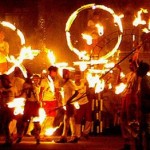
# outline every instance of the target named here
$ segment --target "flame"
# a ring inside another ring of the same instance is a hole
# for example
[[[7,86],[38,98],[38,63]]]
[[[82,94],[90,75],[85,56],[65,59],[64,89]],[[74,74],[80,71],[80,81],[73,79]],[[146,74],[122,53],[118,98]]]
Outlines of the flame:
[[[147,76],[150,76],[150,71],[148,71],[147,74]]]
[[[80,108],[80,106],[78,102],[75,102],[73,103],[75,108],[78,109]]]
[[[15,67],[19,67],[23,74],[26,79],[27,75],[27,72],[25,68],[22,63],[24,59],[33,59],[39,52],[39,50],[31,50],[31,47],[23,47],[21,50],[20,54],[16,59],[15,57],[11,55],[10,57],[7,57],[8,62],[13,63],[13,66],[10,68],[9,69],[6,73],[7,74],[9,74],[13,72],[15,68]]]
[[[108,89],[112,89],[112,84],[110,82],[108,85]]]
[[[123,92],[127,85],[123,83],[120,83],[119,85],[115,87],[115,94],[119,94]]]
[[[105,85],[105,81],[102,79],[103,80],[98,79],[97,84],[96,82],[95,93],[98,93],[104,90]]]
[[[54,65],[56,60],[54,53],[52,51],[48,50],[47,55],[49,60],[52,65]]]
[[[121,42],[123,30],[121,19],[123,16],[124,15],[117,16],[119,15],[116,15],[114,11],[111,9],[107,7],[106,7],[103,5],[87,4],[88,5],[84,5],[76,10],[77,11],[73,12],[67,21],[65,30],[66,32],[66,36],[67,44],[70,49],[71,50],[80,57],[78,58],[84,60],[89,60],[90,58],[87,53],[83,53],[83,51],[82,50],[78,50],[78,49],[74,47],[71,41],[70,29],[72,25],[78,14],[82,11],[86,9],[93,8],[91,9],[95,9],[95,8],[104,10],[110,13],[114,18],[114,22],[118,25],[119,29],[119,31],[120,31],[118,36],[118,40],[114,48],[104,56],[101,57],[105,59],[106,59],[112,56],[117,50]]]
[[[83,62],[79,64],[80,71],[85,71],[87,68],[87,64]]]
[[[137,26],[141,24],[141,25],[145,25],[146,23],[146,21],[144,20],[142,20],[141,15],[143,13],[148,13],[147,9],[145,9],[141,8],[140,11],[137,12],[137,16],[133,22],[133,26]]]
[[[44,109],[45,108],[39,108],[39,117],[35,117],[33,118],[33,122],[40,122],[40,124],[42,124],[46,117],[46,113]]]
[[[104,33],[104,27],[98,24],[95,25],[98,31],[99,36],[102,36]]]
[[[141,30],[146,33],[150,33],[150,29],[145,28],[143,29]]]
[[[24,45],[25,43],[25,39],[23,33],[12,24],[9,22],[3,21],[0,23],[4,26],[9,28],[14,31],[17,31],[17,35],[19,36],[21,41],[21,45]]]
[[[125,75],[122,71],[120,74],[120,78],[124,78],[125,76]]]
[[[13,98],[15,99],[11,102],[7,103],[8,107],[10,108],[14,108],[14,115],[23,114],[25,102],[25,98]]]
[[[21,45],[25,44],[25,39],[23,34],[18,28],[17,31],[17,35],[20,37],[21,41]]]
[[[104,65],[106,69],[107,68],[112,68],[116,65],[115,64],[114,62],[110,62],[112,63],[107,63]]]
[[[90,73],[88,72],[86,77],[89,84],[89,87],[95,87],[96,84],[99,80],[99,76],[97,74],[94,76]]]
[[[150,33],[150,20],[149,18],[148,24],[148,28],[145,28],[141,30],[146,33]]]
[[[8,22],[4,21],[3,21],[0,23],[4,26],[9,28],[14,31],[16,30],[16,27],[12,24]]]
[[[93,40],[92,36],[91,36],[87,34],[82,33],[83,40],[84,38],[89,46],[90,45],[92,44],[92,38]]]

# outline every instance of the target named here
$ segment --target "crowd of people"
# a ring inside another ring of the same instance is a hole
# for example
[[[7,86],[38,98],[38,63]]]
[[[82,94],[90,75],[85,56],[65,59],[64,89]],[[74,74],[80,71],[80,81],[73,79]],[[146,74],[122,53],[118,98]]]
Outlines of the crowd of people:
[[[72,73],[68,69],[63,69],[62,76],[58,75],[58,68],[55,66],[50,66],[46,73],[33,74],[28,69],[27,78],[24,78],[20,68],[16,67],[12,74],[7,75],[2,72],[8,67],[6,59],[4,62],[0,62],[0,72],[2,73],[0,76],[0,121],[1,131],[4,130],[5,140],[4,146],[11,146],[13,142],[20,143],[25,133],[35,136],[36,144],[40,144],[40,139],[45,136],[47,128],[54,128],[56,124],[58,126],[63,123],[62,133],[59,140],[55,141],[57,143],[76,143],[83,137],[87,139],[91,131],[92,125],[92,100],[98,98],[90,90],[89,84],[85,78],[84,72],[77,70]],[[122,79],[117,81],[126,83],[126,89],[118,96],[115,95],[113,89],[111,91],[106,84],[104,89],[101,93],[101,99],[103,99],[103,116],[102,120],[104,125],[103,130],[116,124],[116,116],[119,117],[119,124],[121,128],[121,132],[124,139],[124,146],[122,150],[131,150],[131,141],[135,141],[136,150],[150,150],[150,77],[146,75],[150,69],[149,64],[142,62],[138,62],[131,59],[130,62],[130,72]],[[18,98],[25,98],[23,114],[19,115],[14,115],[14,108],[8,106],[8,103]],[[8,52],[8,46],[4,41],[3,43],[4,36],[2,32],[0,32],[0,55],[5,55],[5,59]],[[40,123],[39,116],[39,111],[40,107],[44,109],[46,115],[42,124]],[[116,104],[114,99],[119,97],[119,104]],[[81,127],[83,118],[85,123],[83,130]],[[76,102],[78,102],[79,108],[74,107]],[[70,137],[68,140],[68,132],[70,128]]]

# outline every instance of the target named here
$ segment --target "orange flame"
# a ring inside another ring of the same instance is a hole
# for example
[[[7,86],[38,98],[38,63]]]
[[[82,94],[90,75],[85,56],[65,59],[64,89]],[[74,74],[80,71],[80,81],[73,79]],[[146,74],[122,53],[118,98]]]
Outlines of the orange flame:
[[[133,22],[133,25],[136,26],[141,25],[139,24],[144,25],[146,24],[146,21],[144,20],[142,20],[141,14],[144,13],[148,13],[147,9],[145,9],[141,8],[140,11],[137,12],[137,16]]]

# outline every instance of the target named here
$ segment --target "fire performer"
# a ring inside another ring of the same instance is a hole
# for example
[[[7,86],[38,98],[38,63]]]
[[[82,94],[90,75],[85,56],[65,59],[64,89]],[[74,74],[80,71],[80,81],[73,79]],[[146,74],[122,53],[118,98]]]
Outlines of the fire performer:
[[[18,140],[17,138],[16,143],[20,143],[22,139],[22,137],[24,134],[24,132],[29,120],[31,120],[31,117],[39,117],[39,110],[40,106],[39,97],[39,90],[37,86],[36,86],[31,78],[31,75],[28,74],[28,77],[25,82],[23,86],[22,94],[23,98],[24,96],[26,100],[25,102],[24,111],[21,124],[20,127],[21,127],[19,131],[18,132]],[[40,144],[40,133],[41,129],[40,125],[39,120],[35,120],[34,122],[33,120],[34,125],[34,129],[32,133],[35,137],[36,141],[36,144]]]
[[[122,94],[122,98],[121,119],[121,125],[122,135],[124,139],[124,146],[123,150],[130,150],[131,148],[130,144],[131,140],[131,136],[132,138],[136,138],[138,132],[137,132],[139,124],[139,104],[138,93],[140,89],[140,83],[136,72],[137,70],[137,63],[131,59],[130,62],[130,66],[129,66],[131,71],[127,74],[125,78],[125,83],[128,85]]]
[[[0,76],[0,98],[1,102],[0,100],[1,111],[0,109],[2,116],[1,114],[2,118],[3,128],[4,128],[5,140],[4,146],[11,146],[13,141],[12,140],[11,133],[10,135],[9,125],[11,121],[13,118],[13,108],[9,108],[7,104],[9,102],[13,101],[13,100],[15,97],[15,90],[11,85],[11,83],[8,75],[3,74],[3,75]]]
[[[57,79],[57,74],[58,68],[54,66],[50,66],[48,69],[49,73],[48,72],[48,76],[44,77],[41,81],[40,88],[40,101],[42,102],[42,106],[44,109],[46,113],[46,117],[42,125],[41,130],[41,136],[44,136],[46,132],[46,129],[49,128],[53,127],[53,123],[56,116],[56,110],[54,110],[57,106],[57,99],[56,99],[58,91],[58,83],[56,77]]]
[[[0,31],[0,74],[4,74],[6,70],[7,72],[8,68],[8,63],[6,57],[8,56],[9,52],[9,46],[8,42],[4,41],[5,36],[3,31]]]
[[[76,126],[76,135],[79,140],[81,136],[81,124],[84,117],[85,121],[85,125],[82,136],[85,137],[87,139],[89,135],[91,129],[92,123],[92,109],[90,101],[88,99],[87,95],[86,95],[88,84],[85,79],[82,79],[81,73],[80,71],[76,71],[74,75],[75,84],[76,90],[78,90],[79,93],[78,94],[76,98],[74,99],[81,98],[77,101],[80,106],[80,108],[76,110],[75,117],[76,123],[75,128]],[[73,141],[75,140],[71,141],[71,142],[75,142]]]
[[[65,111],[63,123],[64,123],[63,132],[60,138],[56,143],[66,143],[67,141],[68,129],[69,131],[69,126],[70,124],[71,132],[71,138],[70,140],[71,142],[74,141],[74,143],[78,142],[77,138],[75,134],[75,124],[74,109],[75,109],[73,104],[71,104],[72,99],[76,96],[75,87],[75,86],[71,80],[70,77],[70,71],[66,69],[63,69],[63,81],[62,85],[64,92],[63,105],[64,106],[66,106],[66,110]]]

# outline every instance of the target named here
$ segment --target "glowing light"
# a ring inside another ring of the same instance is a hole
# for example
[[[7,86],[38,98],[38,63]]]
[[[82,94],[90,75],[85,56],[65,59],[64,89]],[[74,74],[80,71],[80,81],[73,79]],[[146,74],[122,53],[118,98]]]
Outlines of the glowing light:
[[[115,94],[119,94],[123,92],[125,89],[127,85],[123,83],[120,83],[119,85],[115,87]]]
[[[4,21],[3,21],[0,23],[4,26],[9,28],[14,31],[16,30],[16,27],[12,24],[8,22]]]
[[[147,71],[147,76],[150,76],[150,70],[148,73]]]
[[[103,5],[87,4],[89,5],[84,5],[71,14],[71,15],[68,20],[66,24],[66,28],[65,29],[66,33],[66,37],[68,46],[73,52],[79,56],[79,59],[88,60],[89,60],[89,57],[87,53],[81,53],[85,50],[79,50],[73,46],[73,44],[71,42],[70,29],[72,25],[72,24],[76,18],[78,14],[82,11],[86,9],[92,8],[92,9],[94,8],[101,9],[110,13],[114,18],[114,22],[118,25],[120,32],[118,36],[118,40],[114,48],[104,56],[101,57],[104,59],[106,59],[113,55],[117,50],[121,42],[122,37],[122,33],[123,31],[121,19],[123,15],[117,16],[112,9],[109,8]]]
[[[141,8],[140,11],[137,12],[137,16],[133,22],[133,25],[136,26],[141,25],[139,24],[144,25],[146,24],[146,21],[144,20],[142,20],[141,15],[143,13],[148,13],[147,9],[145,9]]]
[[[74,102],[73,104],[76,109],[80,109],[80,106],[78,102]]]
[[[98,93],[104,90],[105,85],[105,81],[103,80],[98,79],[96,83],[95,92],[96,93]]]
[[[82,32],[82,36],[84,40],[85,39],[88,45],[91,45],[92,43],[92,38],[93,40],[92,36],[91,36],[87,34],[83,34]]]
[[[15,99],[11,102],[8,102],[7,104],[9,108],[14,108],[14,115],[23,114],[25,102],[25,99],[23,98],[13,98]]]
[[[46,113],[44,109],[45,108],[39,108],[39,117],[35,117],[33,118],[33,122],[40,122],[40,124],[42,124],[46,117]]]
[[[112,68],[116,65],[115,64],[114,62],[110,62],[112,63],[107,63],[104,65],[106,69],[107,68]]]
[[[0,23],[5,27],[7,27],[14,31],[17,31],[17,35],[20,37],[21,45],[24,45],[25,43],[25,39],[23,33],[12,24],[9,22],[3,21],[1,22]]]
[[[101,37],[104,33],[104,27],[98,24],[94,25],[97,27],[98,33]]]
[[[49,50],[48,49],[48,53],[47,53],[49,61],[50,61],[51,65],[54,65],[56,60],[56,59],[53,52]]]
[[[17,34],[20,38],[21,41],[21,45],[24,45],[25,43],[25,39],[23,34],[18,28],[17,30]]]
[[[6,73],[7,74],[9,74],[13,72],[15,68],[15,67],[19,67],[23,74],[25,78],[27,77],[27,73],[26,69],[23,65],[22,63],[24,59],[33,59],[39,52],[38,50],[34,51],[35,50],[31,50],[31,47],[23,47],[21,50],[20,55],[16,58],[13,56],[7,57],[8,62],[13,63],[13,66],[10,68],[9,69]]]

